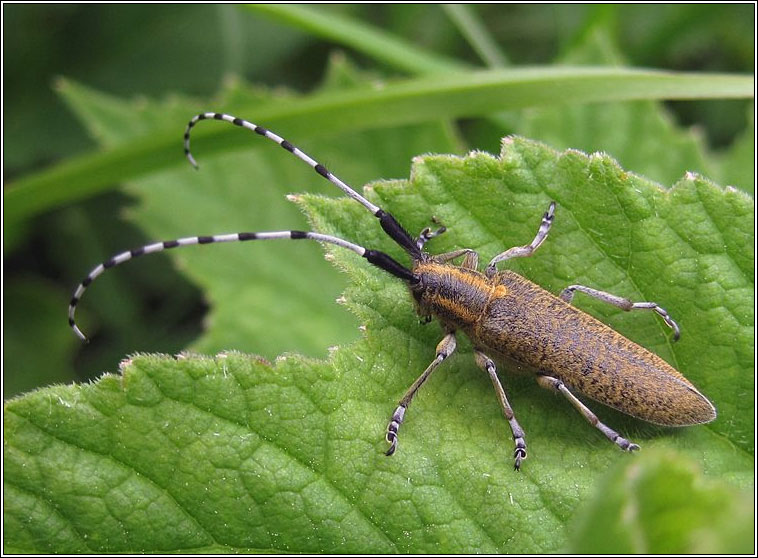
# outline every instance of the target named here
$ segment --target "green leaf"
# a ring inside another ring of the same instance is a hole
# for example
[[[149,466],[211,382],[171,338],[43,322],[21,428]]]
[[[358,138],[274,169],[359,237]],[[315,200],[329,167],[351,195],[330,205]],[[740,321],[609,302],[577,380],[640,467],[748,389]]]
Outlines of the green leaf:
[[[551,199],[557,201],[556,220],[550,239],[535,257],[513,262],[512,267],[555,293],[571,283],[586,284],[636,300],[654,300],[671,311],[686,333],[680,342],[672,345],[666,327],[656,316],[622,312],[594,300],[577,301],[578,305],[596,310],[618,330],[667,358],[709,394],[708,385],[731,395],[725,399],[741,406],[745,393],[752,393],[752,374],[753,318],[752,198],[732,188],[721,189],[700,176],[689,174],[668,191],[645,179],[624,171],[606,154],[587,155],[571,150],[559,154],[543,145],[517,138],[504,141],[504,161],[480,153],[464,158],[431,156],[415,161],[411,191],[405,191],[401,183],[376,186],[379,203],[397,216],[411,230],[421,230],[425,215],[433,215],[452,229],[434,244],[434,251],[445,252],[464,245],[482,252],[485,261],[510,246],[523,244],[534,236],[537,220]],[[370,225],[371,217],[366,215],[356,229],[361,207],[352,208],[349,200],[341,201],[340,212],[326,211],[316,199],[311,209],[329,216],[316,219],[317,227],[371,246],[382,246],[398,258],[403,255]],[[731,417],[712,426],[745,450],[752,452],[753,417],[736,412],[747,419],[731,424]],[[743,411],[752,408],[752,402],[745,401]]]
[[[753,537],[754,517],[753,499],[746,493],[740,493],[728,484],[705,478],[700,469],[692,460],[685,460],[671,452],[655,452],[641,457],[637,462],[614,467],[602,482],[597,494],[587,507],[587,511],[571,532],[571,553],[588,554],[751,554],[755,550]]]
[[[442,331],[436,325],[420,326],[405,286],[355,255],[335,248],[329,251],[351,280],[345,297],[365,327],[364,337],[320,362],[294,356],[279,358],[273,366],[253,357],[230,353],[211,358],[136,357],[122,365],[123,378],[108,375],[94,385],[46,388],[5,405],[6,548],[30,552],[252,551],[350,553],[552,552],[565,548],[582,503],[594,497],[600,476],[615,463],[635,463],[639,456],[621,453],[557,395],[539,389],[531,377],[512,376],[503,364],[499,371],[530,448],[522,473],[512,471],[512,439],[488,380],[473,363],[468,343],[436,372],[408,410],[395,457],[385,458],[384,429],[397,401],[431,360]],[[501,158],[478,152],[465,157],[426,156],[415,159],[410,181],[376,183],[366,194],[391,212],[412,232],[427,226],[433,214],[450,229],[428,245],[436,253],[464,246],[479,250],[485,261],[505,248],[531,241],[549,200],[559,203],[550,237],[533,257],[514,262],[512,267],[555,293],[570,283],[582,283],[637,300],[653,300],[667,308],[682,326],[682,340],[672,345],[669,331],[653,313],[626,313],[584,299],[575,301],[631,338],[668,359],[714,402],[720,417],[709,425],[680,429],[657,428],[588,401],[600,418],[642,446],[642,453],[661,448],[698,463],[707,478],[721,478],[737,491],[753,491],[753,200],[690,173],[668,190],[622,169],[609,156],[556,151],[519,137],[505,140]],[[305,196],[300,198],[318,229],[406,258],[365,210],[350,200]],[[692,551],[725,551],[705,533]],[[638,525],[655,527],[654,510]]]

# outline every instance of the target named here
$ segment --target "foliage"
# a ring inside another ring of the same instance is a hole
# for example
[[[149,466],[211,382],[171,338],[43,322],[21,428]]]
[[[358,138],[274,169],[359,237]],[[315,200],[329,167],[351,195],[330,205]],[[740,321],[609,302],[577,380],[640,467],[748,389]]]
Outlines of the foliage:
[[[538,254],[512,267],[554,292],[575,281],[667,307],[683,326],[683,340],[673,345],[658,318],[622,312],[577,297],[577,303],[676,365],[716,404],[720,419],[709,425],[674,431],[655,428],[593,404],[601,418],[644,447],[638,456],[622,455],[564,402],[504,368],[501,374],[531,451],[521,475],[511,471],[508,432],[487,380],[473,364],[468,344],[436,373],[409,412],[395,457],[383,457],[383,430],[398,398],[431,359],[440,328],[419,325],[403,286],[343,250],[327,250],[343,274],[321,259],[319,247],[306,243],[259,243],[179,250],[167,258],[149,258],[105,275],[85,295],[80,320],[95,342],[80,352],[78,367],[107,371],[127,351],[178,352],[194,335],[182,326],[199,307],[189,277],[211,308],[192,351],[178,358],[136,354],[94,383],[43,388],[5,403],[5,550],[23,552],[253,551],[280,552],[749,552],[752,517],[748,496],[753,486],[753,199],[737,190],[719,186],[704,176],[746,188],[752,187],[752,128],[716,155],[701,136],[681,128],[652,100],[618,103],[619,98],[659,98],[668,94],[645,75],[611,67],[624,61],[614,47],[612,11],[592,10],[559,57],[573,69],[546,66],[535,72],[486,71],[466,85],[474,103],[462,103],[456,89],[467,74],[436,77],[434,67],[464,66],[444,48],[422,49],[350,17],[315,18],[306,7],[252,7],[316,34],[335,32],[330,37],[387,66],[428,77],[394,80],[358,71],[342,57],[333,57],[319,89],[305,96],[227,81],[211,103],[173,94],[161,100],[126,100],[67,79],[57,82],[60,96],[104,149],[19,180],[18,185],[47,183],[46,189],[9,189],[5,236],[20,246],[32,223],[17,201],[27,195],[27,207],[48,208],[102,191],[119,178],[126,180],[129,243],[112,230],[123,197],[106,196],[36,219],[40,230],[52,229],[44,257],[72,285],[98,259],[150,239],[222,232],[308,227],[296,206],[285,201],[284,193],[309,192],[295,199],[312,226],[403,257],[358,204],[334,197],[334,189],[281,150],[235,128],[209,122],[198,128],[192,145],[202,169],[195,173],[181,158],[181,126],[192,113],[212,109],[238,113],[276,130],[355,185],[393,176],[410,179],[373,182],[366,194],[390,210],[414,233],[438,217],[450,230],[429,244],[435,253],[463,246],[479,249],[484,258],[530,239],[549,200],[558,202],[555,228]],[[5,383],[5,395],[55,381],[71,382],[73,345],[57,334],[65,309],[65,289],[25,274],[6,283],[6,322],[24,326],[6,329],[5,370],[25,378]],[[687,76],[713,97],[727,81],[740,91],[745,76]],[[541,140],[506,138],[500,158],[480,152],[463,157],[418,153],[464,153],[475,146],[492,152],[506,132]],[[571,93],[571,80],[593,78],[583,64],[604,64],[603,78]],[[389,44],[419,51],[401,66]],[[660,529],[667,517],[689,518],[681,530]],[[731,523],[705,521],[715,509],[730,510]],[[670,23],[694,15],[683,7],[660,19]],[[271,38],[273,28],[252,15],[256,31]],[[332,301],[342,292],[352,316]],[[460,128],[450,118],[479,115]],[[285,51],[303,41],[288,34]],[[167,302],[143,301],[141,291]],[[570,100],[607,102],[555,104]]]

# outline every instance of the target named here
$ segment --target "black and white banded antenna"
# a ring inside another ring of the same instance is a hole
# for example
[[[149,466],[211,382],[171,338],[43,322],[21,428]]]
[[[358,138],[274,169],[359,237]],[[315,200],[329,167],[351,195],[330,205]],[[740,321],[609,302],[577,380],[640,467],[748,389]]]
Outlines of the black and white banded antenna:
[[[286,231],[246,232],[205,236],[194,236],[165,241],[156,242],[117,254],[92,269],[76,288],[69,303],[68,316],[69,325],[81,340],[86,342],[87,338],[77,325],[75,319],[76,308],[84,293],[94,280],[106,270],[140,256],[182,246],[255,240],[290,239],[308,239],[331,244],[350,250],[365,258],[374,265],[411,284],[419,281],[413,272],[383,252],[366,248],[338,237],[314,232],[287,230]],[[255,132],[275,142],[307,164],[350,197],[360,203],[379,219],[383,230],[416,261],[425,257],[417,243],[397,221],[392,215],[369,201],[329,171],[322,165],[284,139],[264,128],[245,120],[221,113],[201,113],[191,119],[187,126],[184,136],[184,151],[191,164],[197,169],[198,166],[190,151],[190,131],[199,121],[208,119],[223,120]]]
[[[348,196],[361,204],[380,220],[380,224],[386,233],[410,255],[415,259],[419,259],[422,251],[416,246],[416,241],[398,222],[392,215],[369,201],[332,173],[323,165],[316,161],[307,154],[283,138],[263,127],[237,117],[222,113],[207,112],[199,114],[192,118],[188,124],[184,136],[184,151],[191,164],[198,169],[198,165],[190,151],[190,130],[201,120],[222,120],[252,131],[273,141],[313,168],[320,175],[339,188]]]

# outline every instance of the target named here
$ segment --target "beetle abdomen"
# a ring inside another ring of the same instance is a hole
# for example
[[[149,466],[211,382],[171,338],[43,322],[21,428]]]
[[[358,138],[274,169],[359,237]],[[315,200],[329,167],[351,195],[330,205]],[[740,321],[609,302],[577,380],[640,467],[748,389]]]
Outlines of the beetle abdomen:
[[[496,276],[494,293],[481,318],[467,333],[476,344],[491,352],[520,362],[559,379],[571,388],[599,402],[646,421],[667,426],[682,426],[708,422],[716,418],[715,408],[689,381],[660,357],[629,340],[606,325],[517,274],[506,271]]]

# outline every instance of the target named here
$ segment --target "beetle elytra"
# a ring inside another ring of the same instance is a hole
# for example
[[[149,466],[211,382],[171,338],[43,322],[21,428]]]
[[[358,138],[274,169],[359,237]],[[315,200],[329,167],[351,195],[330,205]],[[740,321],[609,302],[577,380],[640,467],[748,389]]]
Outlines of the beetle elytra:
[[[683,375],[658,356],[640,346],[571,304],[576,291],[626,310],[649,310],[657,313],[672,330],[674,340],[679,339],[679,325],[655,302],[636,302],[582,285],[571,285],[555,296],[515,272],[497,269],[498,263],[532,255],[546,239],[555,216],[556,203],[551,202],[531,243],[511,248],[493,257],[483,271],[479,271],[479,255],[471,248],[433,256],[424,250],[426,243],[446,230],[425,228],[418,237],[412,237],[390,213],[372,203],[305,153],[275,133],[242,119],[222,113],[202,113],[191,119],[184,133],[185,154],[194,167],[198,167],[189,149],[190,131],[202,119],[222,120],[247,129],[272,140],[304,162],[378,218],[383,231],[407,253],[412,263],[408,267],[381,251],[369,249],[337,237],[314,232],[298,231],[246,232],[220,235],[188,237],[149,244],[114,256],[94,268],[76,288],[69,306],[69,324],[80,338],[86,339],[75,322],[76,307],[87,287],[107,269],[142,255],[186,245],[269,239],[308,239],[328,243],[353,251],[407,284],[418,312],[426,321],[437,318],[445,332],[431,363],[405,393],[391,417],[386,431],[387,455],[392,455],[398,447],[398,434],[414,396],[440,364],[456,350],[456,335],[463,332],[472,342],[476,364],[489,376],[514,439],[514,467],[518,470],[527,455],[525,434],[518,422],[498,376],[496,362],[513,362],[532,371],[539,386],[558,391],[594,426],[619,447],[629,452],[640,448],[597,419],[596,415],[575,396],[573,391],[647,422],[668,426],[685,426],[710,422],[716,418],[716,408]],[[450,262],[461,260],[458,266]]]

